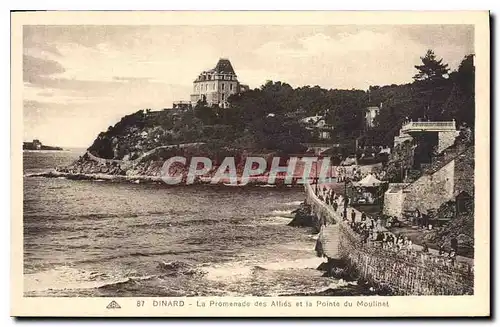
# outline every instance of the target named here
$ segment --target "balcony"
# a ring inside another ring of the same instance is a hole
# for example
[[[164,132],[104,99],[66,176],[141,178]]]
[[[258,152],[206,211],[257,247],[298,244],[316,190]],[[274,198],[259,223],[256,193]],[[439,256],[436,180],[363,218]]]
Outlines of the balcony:
[[[426,122],[408,122],[401,127],[401,132],[405,133],[420,132],[439,132],[452,131],[456,131],[456,126],[455,121],[428,121]]]

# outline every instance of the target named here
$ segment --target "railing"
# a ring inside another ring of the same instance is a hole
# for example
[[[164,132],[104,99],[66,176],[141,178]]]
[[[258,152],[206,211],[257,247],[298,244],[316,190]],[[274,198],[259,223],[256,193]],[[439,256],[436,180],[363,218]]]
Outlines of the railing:
[[[456,126],[455,121],[436,121],[432,122],[409,122],[402,126],[401,131],[409,130],[414,129],[438,129],[455,130]]]

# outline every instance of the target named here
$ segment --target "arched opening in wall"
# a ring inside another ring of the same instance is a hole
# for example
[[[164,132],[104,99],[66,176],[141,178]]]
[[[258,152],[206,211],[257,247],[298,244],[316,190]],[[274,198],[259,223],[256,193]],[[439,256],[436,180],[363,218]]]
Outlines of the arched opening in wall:
[[[428,132],[424,133],[420,133],[414,136],[414,141],[416,145],[414,152],[414,160],[413,169],[420,169],[422,164],[428,164],[432,163],[432,159],[436,154],[437,147],[438,143],[438,133],[434,132]]]

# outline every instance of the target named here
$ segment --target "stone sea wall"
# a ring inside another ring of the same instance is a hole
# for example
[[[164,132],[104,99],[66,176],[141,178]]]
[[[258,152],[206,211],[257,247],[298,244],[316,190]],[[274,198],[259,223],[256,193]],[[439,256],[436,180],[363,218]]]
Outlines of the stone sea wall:
[[[411,254],[388,251],[376,246],[369,246],[362,244],[359,236],[345,222],[341,221],[339,211],[335,211],[317,198],[311,185],[306,185],[306,201],[311,207],[318,221],[339,225],[334,231],[340,234],[335,236],[326,234],[322,235],[319,239],[328,244],[331,249],[332,245],[328,238],[336,239],[338,249],[331,252],[337,257],[328,257],[332,259],[342,259],[357,273],[357,277],[370,283],[389,288],[394,295],[456,295],[473,294],[474,289],[473,282],[473,267],[460,263],[452,266],[444,259],[432,259],[415,252]]]
[[[390,289],[392,294],[397,295],[454,295],[473,294],[473,272],[466,267],[452,267],[442,262],[430,262],[421,258],[419,254],[412,255],[387,251],[380,248],[362,246],[360,239],[354,236],[352,231],[345,223],[340,223],[339,253],[358,273],[358,277],[370,283],[384,286]]]

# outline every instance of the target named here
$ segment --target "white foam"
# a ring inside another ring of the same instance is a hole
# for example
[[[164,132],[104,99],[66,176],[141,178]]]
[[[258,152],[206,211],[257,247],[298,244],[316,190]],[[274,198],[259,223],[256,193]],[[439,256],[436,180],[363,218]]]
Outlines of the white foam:
[[[248,266],[242,263],[231,263],[217,266],[205,267],[201,269],[206,273],[206,278],[210,280],[226,280],[245,279],[250,278],[252,274],[253,266]]]
[[[270,213],[274,216],[289,217],[293,216],[292,215],[292,211],[294,210],[274,210]]]
[[[300,206],[298,205],[302,204],[303,201],[291,201],[293,202],[288,202],[284,203],[284,205],[291,206]]]
[[[24,292],[49,290],[50,289],[56,290],[69,289],[84,289],[95,288],[114,283],[122,282],[126,282],[129,278],[118,278],[101,274],[98,274],[70,267],[64,266],[53,269],[29,274],[24,274]]]
[[[222,280],[227,281],[242,280],[251,278],[254,272],[256,271],[255,267],[258,267],[274,271],[293,269],[316,269],[320,264],[324,262],[324,259],[316,257],[309,258],[292,260],[284,260],[272,262],[241,261],[206,267],[201,268],[206,273],[205,278],[215,281],[218,281]]]
[[[261,224],[266,225],[284,225],[288,224],[291,220],[291,217],[275,216],[271,216],[273,217],[269,217],[261,222]]]
[[[324,262],[324,258],[314,257],[309,258],[292,260],[281,261],[264,263],[259,265],[261,267],[270,270],[276,270],[297,269],[305,269],[309,268],[316,269],[320,264]]]

